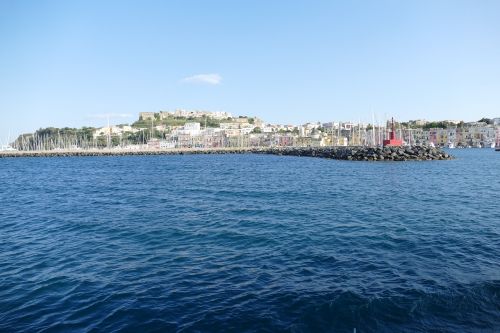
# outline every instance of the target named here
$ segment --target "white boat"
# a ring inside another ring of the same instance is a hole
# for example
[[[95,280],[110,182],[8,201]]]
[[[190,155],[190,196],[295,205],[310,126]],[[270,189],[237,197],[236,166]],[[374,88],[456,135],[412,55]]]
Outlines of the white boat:
[[[452,149],[456,148],[455,147],[454,143],[452,142],[448,142],[447,147],[447,148]]]
[[[0,146],[0,151],[17,151],[17,149],[13,148],[9,145],[5,146],[4,144],[4,146]]]

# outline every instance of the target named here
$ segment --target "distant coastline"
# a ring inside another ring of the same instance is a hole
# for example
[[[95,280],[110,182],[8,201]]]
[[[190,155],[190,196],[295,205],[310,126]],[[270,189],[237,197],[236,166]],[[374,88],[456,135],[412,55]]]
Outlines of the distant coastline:
[[[438,121],[414,120],[406,122],[390,121],[363,123],[333,121],[324,123],[318,122],[310,122],[300,125],[270,124],[256,117],[242,116],[233,117],[230,113],[220,112],[178,110],[173,112],[141,112],[137,121],[131,124],[111,125],[99,128],[90,127],[74,128],[41,128],[33,133],[20,134],[12,143],[8,138],[6,146],[0,141],[0,150],[44,151],[58,149],[80,149],[84,150],[111,149],[185,149],[267,147],[343,147],[360,146],[373,147],[380,146],[390,137],[390,131],[394,131],[394,138],[402,141],[403,146],[425,145],[454,148],[492,148],[500,146],[500,118],[483,118],[476,122],[465,123],[461,121]]]

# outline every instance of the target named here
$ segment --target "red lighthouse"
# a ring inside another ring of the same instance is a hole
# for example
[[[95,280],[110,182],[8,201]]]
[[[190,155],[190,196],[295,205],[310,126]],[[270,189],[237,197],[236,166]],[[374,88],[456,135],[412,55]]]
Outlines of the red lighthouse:
[[[403,143],[401,139],[396,139],[396,134],[394,126],[394,121],[392,117],[391,119],[391,129],[390,136],[388,140],[383,140],[383,146],[401,146]]]

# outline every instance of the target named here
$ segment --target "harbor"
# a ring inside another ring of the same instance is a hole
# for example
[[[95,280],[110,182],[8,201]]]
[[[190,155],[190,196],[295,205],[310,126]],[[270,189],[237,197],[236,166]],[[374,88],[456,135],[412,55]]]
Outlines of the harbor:
[[[52,150],[19,151],[15,150],[6,150],[0,153],[0,157],[58,157],[81,156],[119,156],[142,155],[172,155],[195,154],[265,154],[295,156],[317,157],[341,160],[362,161],[396,161],[419,160],[444,160],[453,158],[441,149],[431,145],[427,146],[403,146],[403,140],[397,138],[396,132],[393,118],[391,121],[391,130],[389,134],[389,139],[383,141],[383,146],[370,147],[364,146],[355,146],[349,147],[345,146],[313,147],[280,146],[276,147],[245,147],[221,148],[186,148],[182,149],[174,148],[162,148],[158,146],[149,149],[127,150],[117,148],[113,149],[89,149],[83,150],[79,149],[67,150],[56,149]]]
[[[500,211],[498,205],[500,158],[500,42],[500,1],[190,1],[40,1],[0,1],[1,22],[0,165],[0,268],[0,333],[53,332],[209,332],[242,333],[278,332],[415,333],[500,332]]]

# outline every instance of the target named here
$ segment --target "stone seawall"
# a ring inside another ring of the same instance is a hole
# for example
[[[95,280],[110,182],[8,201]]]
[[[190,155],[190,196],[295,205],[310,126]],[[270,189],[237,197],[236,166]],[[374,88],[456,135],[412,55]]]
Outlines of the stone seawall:
[[[419,160],[445,160],[454,158],[441,149],[432,147],[420,146],[412,147],[378,147],[374,148],[370,147],[332,147],[310,148],[269,148],[269,151],[264,153],[280,155],[306,156],[328,158],[343,160],[366,161],[396,161]]]
[[[6,151],[0,152],[0,158],[13,157],[50,157],[95,156],[126,156],[149,155],[172,155],[195,154],[247,154],[245,153],[315,157],[344,160],[363,161],[396,161],[419,160],[445,160],[454,158],[438,148],[422,146],[415,146],[413,147],[386,147],[382,148],[360,147],[276,147],[254,148],[209,148],[150,150],[65,150],[37,151]]]

